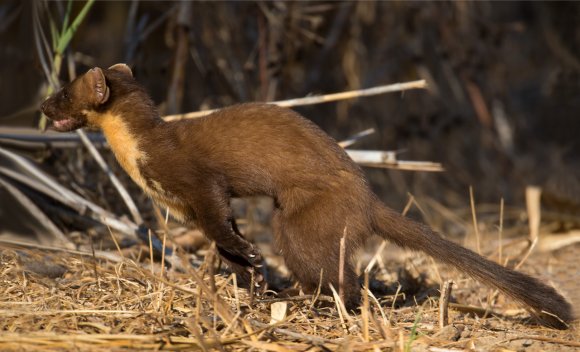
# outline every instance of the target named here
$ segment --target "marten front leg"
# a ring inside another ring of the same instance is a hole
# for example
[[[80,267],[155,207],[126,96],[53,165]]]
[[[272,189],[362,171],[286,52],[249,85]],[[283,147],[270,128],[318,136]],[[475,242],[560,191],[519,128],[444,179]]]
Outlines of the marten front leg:
[[[209,239],[215,241],[219,253],[222,259],[237,276],[243,286],[249,286],[253,273],[256,286],[260,287],[263,277],[258,269],[262,266],[262,258],[258,250],[240,234],[235,223],[229,203],[229,197],[221,188],[216,186],[206,188],[209,192],[191,202],[195,210],[198,225]]]

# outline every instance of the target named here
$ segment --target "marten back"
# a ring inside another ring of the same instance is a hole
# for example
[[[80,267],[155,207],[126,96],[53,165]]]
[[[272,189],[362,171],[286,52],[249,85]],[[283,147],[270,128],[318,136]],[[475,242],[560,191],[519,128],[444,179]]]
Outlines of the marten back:
[[[352,263],[347,260],[343,272],[339,273],[340,239],[345,236],[346,258],[351,258],[359,246],[373,233],[404,247],[423,251],[441,261],[450,264],[528,305],[552,326],[563,327],[574,318],[568,302],[552,288],[524,274],[502,267],[473,252],[443,238],[427,227],[402,217],[379,201],[370,189],[360,167],[354,163],[335,141],[315,125],[292,110],[265,104],[244,104],[226,108],[198,120],[167,123],[160,118],[150,98],[134,79],[129,68],[122,63],[105,70],[96,67],[63,88],[43,104],[42,109],[58,131],[66,131],[90,125],[101,129],[121,165],[144,191],[182,221],[194,220],[208,238],[214,241],[222,259],[238,277],[240,283],[254,282],[260,290],[266,288],[259,269],[262,264],[260,253],[238,230],[229,202],[232,196],[268,195],[274,199],[273,227],[276,246],[290,270],[306,292],[314,292],[320,284],[323,292],[330,293],[330,285],[338,288],[340,275],[347,307],[356,308],[360,300],[360,286]]]

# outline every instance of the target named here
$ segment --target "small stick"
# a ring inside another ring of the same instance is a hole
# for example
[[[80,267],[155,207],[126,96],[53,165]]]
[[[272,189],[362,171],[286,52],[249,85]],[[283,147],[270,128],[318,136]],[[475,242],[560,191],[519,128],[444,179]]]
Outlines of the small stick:
[[[94,244],[93,239],[91,234],[88,234],[88,236],[91,248],[92,256],[93,268],[98,289],[100,290],[101,288],[100,281],[97,268],[97,261],[95,253]]]
[[[389,316],[387,320],[389,322],[391,322],[392,315],[395,310],[395,306],[399,293],[400,292],[402,288],[401,284],[398,285],[398,286],[392,302],[391,309],[389,312]],[[404,293],[401,294],[404,296]]]
[[[528,215],[529,224],[530,230],[528,242],[528,248],[524,256],[514,268],[516,270],[520,268],[523,263],[524,263],[535,248],[538,242],[541,217],[541,209],[540,202],[541,192],[541,188],[537,187],[530,186],[526,188],[526,204]]]
[[[499,230],[499,239],[498,258],[498,262],[501,266],[502,261],[503,247],[502,240],[503,242],[503,227],[504,207],[504,201],[503,196],[500,201],[500,209]]]
[[[323,268],[321,268],[319,276],[319,282],[317,288],[317,289],[313,298],[310,305],[309,310],[313,310],[312,309],[314,305],[320,298],[325,297],[330,297],[328,296],[321,296],[321,291],[323,276],[324,272]]]
[[[306,295],[283,297],[272,298],[260,299],[256,300],[257,303],[271,303],[288,301],[291,302],[297,302],[301,301],[310,300],[316,301],[317,300],[329,302],[333,302],[333,298],[331,296],[323,295],[310,294],[306,294]]]
[[[448,325],[448,311],[450,295],[452,290],[453,282],[452,280],[446,280],[442,285],[439,308],[439,323],[440,329]]]
[[[153,250],[151,234],[151,229],[148,229],[148,239],[150,254],[151,270],[151,274],[154,275],[154,267]]]
[[[251,273],[250,289],[249,296],[249,302],[248,304],[251,308],[254,304],[255,288],[255,275],[253,267],[250,273]]]
[[[576,347],[580,347],[580,342],[576,341],[556,338],[554,338],[543,336],[527,335],[523,335],[517,337],[511,338],[507,341],[513,341],[523,339],[531,339],[539,341],[547,342],[552,343]]]
[[[350,137],[349,138],[338,143],[342,148],[346,148],[354,144],[359,140],[365,137],[374,133],[375,133],[375,129],[374,128],[370,128],[356,134]]]
[[[162,247],[162,251],[161,256],[162,254],[161,263],[161,269],[160,276],[162,277],[164,273],[165,262],[165,258],[166,240],[167,234],[168,233],[164,232],[163,237]]]
[[[473,192],[473,188],[471,185],[469,188],[470,197],[470,201],[472,214],[474,230],[475,230],[476,239],[477,253],[481,255],[480,239],[477,222],[477,218],[475,209]]]
[[[364,271],[364,283],[363,306],[361,313],[363,326],[363,337],[365,342],[369,342],[369,315],[373,313],[370,312],[370,307],[368,294],[369,288],[369,275],[368,271]]]
[[[404,83],[398,83],[374,87],[365,89],[342,92],[317,96],[312,96],[294,99],[270,102],[270,104],[287,107],[310,105],[348,99],[394,92],[403,91],[414,89],[424,89],[428,87],[425,80],[418,80]],[[178,120],[188,118],[197,118],[211,114],[220,109],[214,109],[187,113],[185,114],[168,115],[163,118],[167,121]]]
[[[252,319],[248,321],[253,325],[264,329],[271,330],[277,333],[296,339],[300,341],[307,341],[315,345],[321,345],[326,343],[330,343],[335,344],[338,342],[312,335],[308,335],[292,331],[287,329],[272,327],[272,325],[266,324]]]
[[[343,235],[340,240],[340,244],[339,265],[339,296],[342,302],[345,302],[344,291],[344,276],[345,254],[345,239],[347,232],[347,227],[345,226],[343,231]]]
[[[343,331],[346,334],[348,334],[348,328],[346,324],[345,317],[350,321],[350,317],[346,311],[343,301],[335,289],[332,284],[328,284],[335,300],[335,303]]]

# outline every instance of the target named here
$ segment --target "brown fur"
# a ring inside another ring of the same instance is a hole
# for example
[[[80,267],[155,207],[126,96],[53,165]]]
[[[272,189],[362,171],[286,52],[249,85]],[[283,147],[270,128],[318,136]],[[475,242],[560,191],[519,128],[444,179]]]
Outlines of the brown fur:
[[[156,201],[169,207],[171,213],[184,221],[196,221],[208,238],[215,241],[221,256],[241,280],[248,282],[251,274],[262,262],[259,253],[238,231],[229,205],[230,197],[265,195],[273,198],[275,205],[273,224],[276,246],[284,257],[287,265],[306,291],[315,290],[322,276],[322,290],[328,293],[329,283],[338,288],[339,241],[346,232],[346,249],[348,258],[372,234],[377,234],[403,247],[422,251],[459,269],[525,303],[538,313],[545,311],[544,317],[550,325],[562,327],[573,318],[570,304],[552,288],[528,276],[500,266],[442,237],[427,227],[401,216],[382,204],[371,191],[361,170],[333,140],[315,125],[292,110],[264,104],[244,104],[225,108],[201,119],[167,123],[160,118],[150,98],[132,77],[131,72],[125,65],[116,65],[107,70],[93,69],[66,86],[43,104],[42,109],[59,131],[71,130],[88,125],[102,129],[119,162],[134,180]],[[348,307],[356,307],[360,297],[360,285],[351,263],[346,263],[344,271],[344,289]]]

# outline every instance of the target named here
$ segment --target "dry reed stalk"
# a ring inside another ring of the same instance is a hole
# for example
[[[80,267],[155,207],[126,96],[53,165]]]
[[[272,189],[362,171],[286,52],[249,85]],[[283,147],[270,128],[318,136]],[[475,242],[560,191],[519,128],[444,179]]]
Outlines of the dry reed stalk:
[[[514,267],[515,270],[519,269],[527,259],[538,243],[541,218],[541,207],[540,203],[541,195],[541,188],[530,186],[526,188],[526,206],[528,214],[529,231],[528,246],[526,252],[522,258]]]
[[[337,144],[343,148],[346,148],[354,144],[363,138],[376,132],[374,128],[371,128],[366,130],[359,132],[345,140],[341,141]]]
[[[154,262],[153,253],[152,236],[151,229],[148,229],[148,239],[150,259],[150,264],[151,274],[154,275]]]
[[[321,299],[322,277],[323,279],[323,269],[321,269],[320,272],[319,277],[319,281],[316,292],[315,293],[310,304],[309,309],[310,310],[312,310],[313,307],[318,300]]]
[[[480,235],[479,232],[475,207],[474,201],[473,188],[471,185],[469,188],[471,210],[473,223],[476,239],[476,245],[477,253],[481,255]]]
[[[348,327],[346,323],[345,317],[350,318],[342,300],[339,295],[336,291],[332,284],[329,284],[332,293],[335,301],[335,305],[341,322],[341,326],[343,330],[344,334],[348,334]]]
[[[339,264],[339,296],[343,303],[345,298],[344,295],[344,275],[345,255],[346,248],[345,247],[345,243],[347,232],[347,227],[345,226],[343,230],[343,235],[340,240]]]
[[[404,83],[398,83],[357,90],[336,93],[324,95],[299,98],[279,101],[270,102],[268,103],[284,107],[291,107],[309,105],[362,97],[367,96],[389,93],[394,92],[399,92],[414,89],[427,89],[427,84],[425,80],[418,80]],[[180,114],[163,116],[166,121],[171,121],[190,118],[199,118],[210,114],[220,109],[215,109]]]
[[[500,216],[499,220],[498,241],[498,262],[501,266],[502,263],[503,249],[503,228],[504,208],[504,201],[503,196],[500,201]]]
[[[369,273],[365,269],[364,273],[363,300],[363,304],[361,310],[361,315],[363,330],[363,338],[365,342],[369,342],[369,322],[370,308],[368,290],[369,292]]]
[[[94,245],[92,236],[90,235],[92,234],[88,234],[88,236],[90,244],[92,256],[93,262],[92,260],[94,275],[95,275],[95,279],[100,290],[100,283],[97,266],[97,262],[96,258]]]

